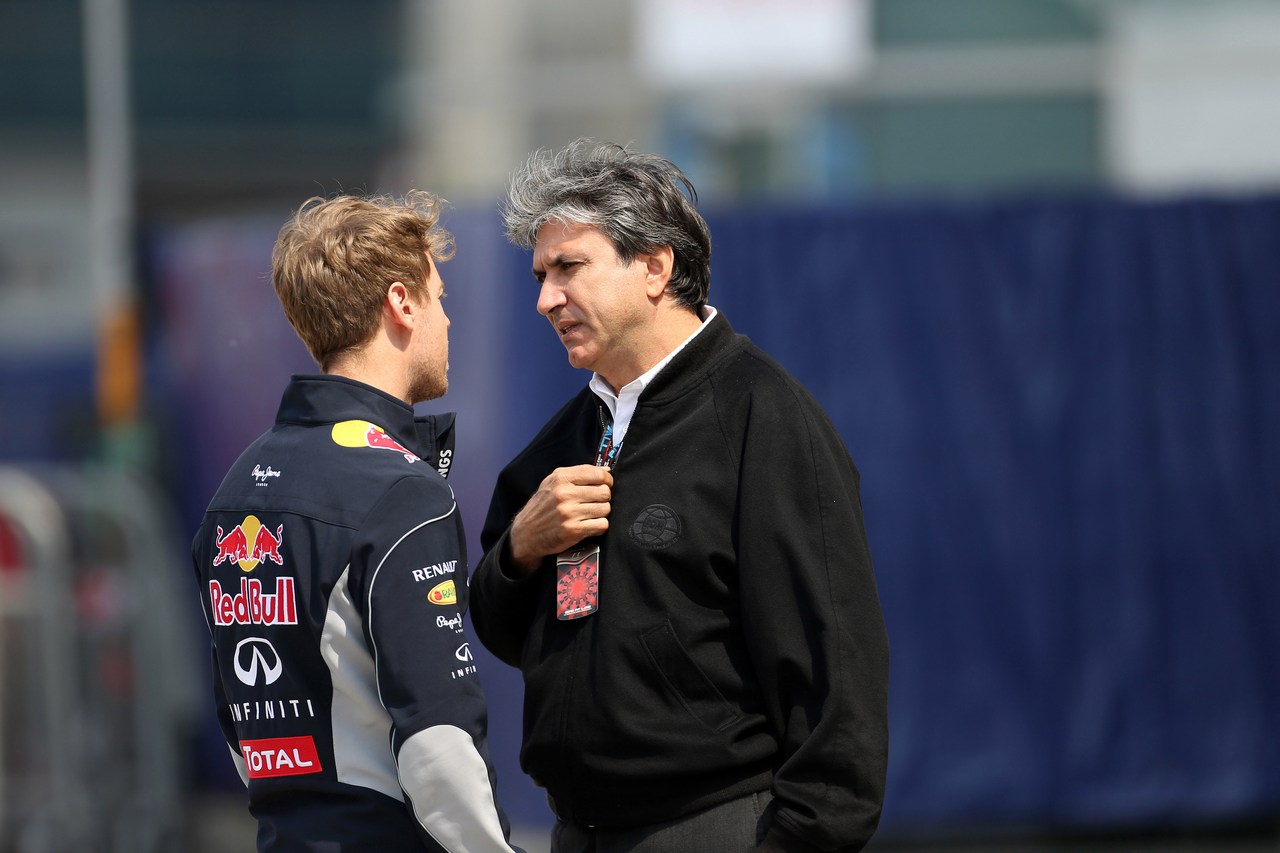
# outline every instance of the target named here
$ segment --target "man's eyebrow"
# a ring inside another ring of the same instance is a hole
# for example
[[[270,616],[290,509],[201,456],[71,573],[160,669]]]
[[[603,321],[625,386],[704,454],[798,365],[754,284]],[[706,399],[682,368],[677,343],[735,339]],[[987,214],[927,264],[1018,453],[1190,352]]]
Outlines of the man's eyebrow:
[[[561,266],[573,259],[567,254],[562,252],[549,259],[542,265],[541,270]],[[541,272],[536,261],[534,265],[531,269],[532,274],[536,276]]]

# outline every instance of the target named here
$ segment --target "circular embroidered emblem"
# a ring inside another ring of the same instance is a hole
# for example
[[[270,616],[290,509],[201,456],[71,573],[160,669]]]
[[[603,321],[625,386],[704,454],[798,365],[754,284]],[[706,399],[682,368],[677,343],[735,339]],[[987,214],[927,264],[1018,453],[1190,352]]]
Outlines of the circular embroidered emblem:
[[[679,539],[682,529],[679,517],[671,508],[660,504],[654,504],[643,509],[629,528],[630,536],[643,547],[655,550],[665,548]]]

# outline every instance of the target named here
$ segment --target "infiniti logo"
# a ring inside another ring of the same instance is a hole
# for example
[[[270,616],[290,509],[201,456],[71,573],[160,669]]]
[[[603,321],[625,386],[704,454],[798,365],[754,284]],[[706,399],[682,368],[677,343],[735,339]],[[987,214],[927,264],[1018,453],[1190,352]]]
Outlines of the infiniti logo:
[[[473,658],[472,654],[469,648],[469,643],[465,643],[457,649],[455,653],[456,658],[461,661],[471,661]]]
[[[278,654],[270,642],[264,638],[250,637],[242,640],[237,644],[233,661],[235,673],[241,682],[250,686],[261,684],[265,686],[273,683],[282,675],[283,665]]]

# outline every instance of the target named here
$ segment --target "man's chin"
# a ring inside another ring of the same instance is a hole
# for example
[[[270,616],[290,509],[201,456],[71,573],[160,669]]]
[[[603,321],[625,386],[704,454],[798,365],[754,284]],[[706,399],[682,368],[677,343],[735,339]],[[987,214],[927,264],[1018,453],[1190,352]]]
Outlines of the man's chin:
[[[595,361],[580,349],[571,347],[567,349],[567,359],[571,366],[578,369],[584,369],[591,370],[591,366]]]
[[[428,401],[436,399],[444,395],[448,390],[448,378],[446,376],[438,381],[415,386],[411,391],[414,404]]]

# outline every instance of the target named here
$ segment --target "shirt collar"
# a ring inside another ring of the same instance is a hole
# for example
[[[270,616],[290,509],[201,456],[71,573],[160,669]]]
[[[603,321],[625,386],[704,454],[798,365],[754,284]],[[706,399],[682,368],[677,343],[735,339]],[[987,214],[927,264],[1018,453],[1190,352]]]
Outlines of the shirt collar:
[[[646,372],[621,388],[616,394],[605,380],[598,373],[594,373],[588,386],[608,407],[613,425],[612,441],[616,446],[622,443],[642,392],[671,360],[703,331],[718,312],[713,306],[706,305],[701,324],[686,339]]]

